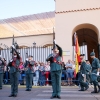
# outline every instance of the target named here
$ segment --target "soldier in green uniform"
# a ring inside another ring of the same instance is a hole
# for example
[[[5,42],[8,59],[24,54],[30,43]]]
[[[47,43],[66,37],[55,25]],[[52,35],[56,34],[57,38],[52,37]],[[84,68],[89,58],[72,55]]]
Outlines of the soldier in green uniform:
[[[20,58],[19,54],[15,49],[13,53],[13,58],[12,59],[8,65],[10,67],[10,71],[8,72],[10,72],[10,76],[11,88],[11,95],[10,93],[9,97],[16,97],[18,92],[18,75],[20,62]]]
[[[98,58],[95,57],[95,53],[93,51],[92,53],[91,51],[90,56],[93,60],[92,61],[92,69],[91,76],[91,80],[94,86],[94,91],[90,93],[98,93],[100,88],[99,84],[98,83],[97,78],[99,75],[99,73],[100,67]]]
[[[86,81],[86,75],[87,71],[86,73],[87,67],[87,65],[85,60],[84,59],[84,54],[82,54],[80,55],[81,61],[80,72],[80,76],[79,81],[81,89],[78,91],[86,91],[89,87],[87,82]]]
[[[0,55],[0,89],[2,89],[3,77],[4,69],[5,65],[4,61],[1,57]]]
[[[25,69],[26,79],[26,91],[31,91],[32,87],[33,74],[34,70],[33,72],[33,68],[35,64],[35,62],[33,60],[32,56],[29,56],[27,60],[26,58],[26,61],[24,65]]]
[[[90,75],[92,68],[90,63],[89,60],[86,60],[87,67],[87,71],[86,78],[89,84],[90,82],[91,84]]]
[[[61,99],[60,95],[61,91],[61,76],[62,72],[61,63],[62,51],[61,47],[59,47],[56,43],[55,46],[53,48],[53,53],[49,55],[47,59],[46,60],[46,61],[50,61],[50,66],[51,76],[52,86],[53,92],[51,98],[51,99],[56,98],[57,98]]]

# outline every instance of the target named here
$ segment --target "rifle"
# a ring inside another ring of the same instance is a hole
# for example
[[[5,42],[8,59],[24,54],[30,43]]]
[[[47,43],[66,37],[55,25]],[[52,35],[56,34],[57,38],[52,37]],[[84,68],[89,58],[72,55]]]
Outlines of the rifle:
[[[20,59],[19,52],[18,54],[17,49],[19,49],[19,47],[17,43],[17,42],[14,41],[14,36],[13,34],[12,43],[11,49],[10,53],[12,53],[12,60],[13,58],[14,51],[17,55],[17,58]]]
[[[17,57],[18,60],[21,60],[19,53],[18,54],[17,50],[19,47],[17,43],[17,42],[14,41],[14,36],[13,34],[12,42],[12,46],[10,48],[10,53],[12,53],[12,61],[13,59],[14,51],[16,53]],[[19,68],[19,66],[14,67],[16,66],[13,67],[20,69]],[[12,62],[8,65],[12,66]],[[22,61],[20,61],[20,62],[21,62]],[[14,64],[14,63],[13,62],[13,64]]]

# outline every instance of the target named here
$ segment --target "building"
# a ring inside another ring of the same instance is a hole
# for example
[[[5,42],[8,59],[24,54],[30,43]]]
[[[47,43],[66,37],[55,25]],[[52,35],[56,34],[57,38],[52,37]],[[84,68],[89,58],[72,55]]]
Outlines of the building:
[[[13,34],[15,36],[15,40],[16,40],[20,47],[28,47],[33,46],[34,41],[35,42],[37,46],[47,46],[52,45],[53,37],[53,28],[55,25],[55,14],[53,10],[52,12],[48,12],[37,14],[30,15],[18,17],[5,19],[0,20],[0,45],[2,49],[3,47],[3,49],[11,46],[12,44],[12,38]]]
[[[73,53],[74,51],[72,47],[74,45],[73,38],[73,34],[76,32],[78,36],[79,41],[79,45],[81,46],[85,44],[87,45],[88,58],[90,61],[90,59],[89,55],[91,51],[93,51],[97,54],[95,55],[100,58],[100,26],[100,0],[55,0],[56,5],[55,16],[55,26],[56,32],[55,36],[57,41],[59,45],[61,45],[64,51],[69,53],[68,55],[64,56],[64,59],[73,59]]]
[[[87,54],[87,59],[91,60],[90,59],[89,55],[93,50],[96,54],[96,58],[97,56],[100,60],[100,52],[99,54],[100,48],[100,20],[99,22],[100,16],[100,0],[55,0],[55,12],[48,12],[44,13],[25,16],[14,18],[7,19],[3,20],[0,21],[0,37],[4,37],[1,39],[0,38],[0,43],[3,43],[9,47],[11,44],[11,38],[7,38],[7,37],[11,37],[14,34],[18,43],[21,47],[28,46],[32,46],[35,41],[38,46],[45,46],[52,45],[53,37],[53,27],[55,27],[55,37],[58,45],[59,44],[61,46],[64,52],[64,61],[66,61],[69,59],[74,59],[74,41],[73,36],[76,31],[79,40],[79,44],[82,50],[81,49],[81,53],[83,53]]]

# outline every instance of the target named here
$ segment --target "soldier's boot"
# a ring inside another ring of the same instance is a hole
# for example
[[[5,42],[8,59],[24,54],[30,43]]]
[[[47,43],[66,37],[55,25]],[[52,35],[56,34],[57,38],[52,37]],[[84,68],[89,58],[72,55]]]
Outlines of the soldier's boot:
[[[98,85],[99,91],[100,93],[100,85]]]
[[[77,91],[84,91],[84,87],[81,87],[81,89]]]
[[[98,93],[99,91],[99,90],[98,86],[94,86],[94,91],[90,92],[93,93]]]
[[[86,82],[85,85],[85,92],[89,87],[89,83]]]

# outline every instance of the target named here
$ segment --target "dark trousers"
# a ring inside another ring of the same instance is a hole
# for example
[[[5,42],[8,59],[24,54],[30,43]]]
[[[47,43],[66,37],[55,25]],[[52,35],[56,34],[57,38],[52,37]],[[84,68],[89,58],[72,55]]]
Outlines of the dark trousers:
[[[13,72],[15,73],[10,73],[10,77],[11,87],[11,93],[12,95],[16,95],[18,92],[18,72]]]
[[[52,87],[53,91],[52,96],[60,96],[61,90],[61,74],[62,74],[61,70],[57,71],[52,71],[51,73]]]
[[[26,89],[31,89],[32,87],[33,74],[31,73],[27,74],[26,75]]]
[[[2,88],[3,78],[3,73],[0,73],[0,88]]]

